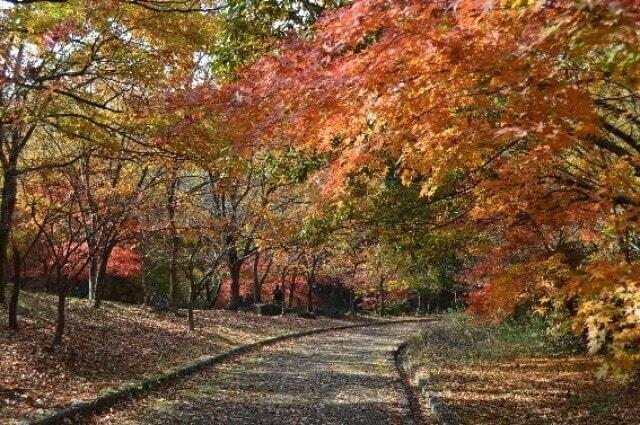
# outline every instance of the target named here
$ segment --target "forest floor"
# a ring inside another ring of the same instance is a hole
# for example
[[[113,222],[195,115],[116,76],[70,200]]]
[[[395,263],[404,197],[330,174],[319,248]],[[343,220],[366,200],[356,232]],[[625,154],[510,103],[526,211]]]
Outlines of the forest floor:
[[[636,385],[610,377],[599,379],[595,376],[602,358],[584,356],[572,339],[549,338],[542,327],[509,325],[492,328],[473,323],[460,315],[444,315],[436,322],[334,332],[276,344],[205,371],[93,419],[94,423],[162,424],[167,423],[210,423],[213,417],[226,423],[269,423],[276,416],[281,423],[313,423],[316,418],[324,418],[322,423],[382,423],[405,423],[406,412],[388,353],[402,340],[422,329],[409,346],[406,361],[427,378],[431,390],[449,406],[461,424],[521,425],[556,424],[583,425],[640,424],[640,394]],[[196,311],[197,330],[189,333],[186,317],[107,301],[101,309],[94,309],[88,301],[70,298],[67,310],[68,326],[63,346],[52,351],[49,347],[55,323],[55,296],[24,292],[21,303],[20,332],[6,331],[6,311],[0,306],[0,424],[34,416],[77,399],[92,398],[103,390],[184,364],[204,354],[213,354],[242,344],[293,332],[343,325],[351,322],[324,318],[310,320],[293,317],[264,317],[242,312]],[[436,423],[431,417],[426,423]]]
[[[575,349],[575,343],[559,340],[553,341],[546,337],[543,329],[534,327],[503,326],[497,329],[481,326],[455,314],[431,324],[410,345],[407,361],[427,379],[430,388],[449,408],[462,424],[521,425],[556,424],[595,425],[640,424],[640,391],[637,385],[611,377],[597,379],[596,374],[602,358],[588,357]]]
[[[102,309],[96,309],[86,300],[69,298],[67,310],[67,326],[63,346],[54,350],[50,349],[56,314],[56,298],[50,295],[25,292],[21,295],[20,314],[20,329],[17,333],[7,330],[6,309],[0,306],[0,424],[12,423],[15,419],[40,415],[50,408],[59,407],[73,400],[90,398],[109,388],[181,365],[205,354],[213,354],[239,345],[293,332],[343,325],[351,322],[324,318],[309,320],[293,316],[277,317],[262,317],[251,313],[219,311],[196,311],[196,331],[189,332],[186,318],[169,312],[163,313],[155,312],[136,306],[104,301]]]

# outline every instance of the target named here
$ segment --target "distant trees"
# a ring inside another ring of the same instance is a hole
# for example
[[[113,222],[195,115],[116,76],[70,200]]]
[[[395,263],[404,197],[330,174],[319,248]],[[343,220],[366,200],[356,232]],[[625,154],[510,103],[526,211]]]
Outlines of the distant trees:
[[[141,3],[47,2],[21,2],[0,11],[0,159],[3,174],[0,207],[0,275],[5,276],[5,264],[12,264],[14,283],[9,316],[12,327],[17,327],[16,310],[21,280],[25,274],[33,275],[36,258],[42,265],[41,272],[48,288],[58,292],[58,321],[53,344],[60,343],[63,335],[65,299],[72,284],[88,269],[90,296],[99,305],[111,254],[118,245],[129,246],[137,224],[134,215],[143,191],[148,188],[151,155],[171,155],[168,146],[157,142],[159,114],[149,114],[149,99],[167,88],[169,80],[184,78],[183,69],[194,69],[193,54],[204,47],[203,38],[179,30],[166,35],[163,23],[175,19]],[[211,28],[201,14],[195,13],[181,17],[200,28],[198,35],[204,38]],[[0,282],[0,301],[5,303],[4,277]],[[172,55],[160,54],[163,49],[171,49]]]

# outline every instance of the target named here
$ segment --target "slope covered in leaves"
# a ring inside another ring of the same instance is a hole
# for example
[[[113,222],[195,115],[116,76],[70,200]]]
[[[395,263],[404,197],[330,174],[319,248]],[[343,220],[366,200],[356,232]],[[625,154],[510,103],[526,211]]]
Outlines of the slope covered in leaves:
[[[592,372],[600,359],[585,357],[575,353],[568,341],[555,340],[546,336],[543,327],[526,328],[512,323],[494,329],[466,320],[457,315],[451,315],[425,329],[410,345],[408,361],[414,370],[428,380],[429,388],[445,402],[462,424],[508,424],[512,425],[565,424],[579,425],[640,424],[637,391],[613,378],[599,379]]]

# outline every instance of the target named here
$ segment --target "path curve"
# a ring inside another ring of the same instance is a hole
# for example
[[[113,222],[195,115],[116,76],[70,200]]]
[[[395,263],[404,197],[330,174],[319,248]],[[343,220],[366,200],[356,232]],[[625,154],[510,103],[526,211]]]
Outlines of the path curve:
[[[359,328],[325,333],[279,343],[206,370],[187,380],[91,420],[92,424],[209,424],[218,423],[231,425],[248,424],[367,424],[412,424],[411,414],[401,382],[394,366],[393,352],[399,344],[416,333],[425,323],[404,323],[388,326]]]

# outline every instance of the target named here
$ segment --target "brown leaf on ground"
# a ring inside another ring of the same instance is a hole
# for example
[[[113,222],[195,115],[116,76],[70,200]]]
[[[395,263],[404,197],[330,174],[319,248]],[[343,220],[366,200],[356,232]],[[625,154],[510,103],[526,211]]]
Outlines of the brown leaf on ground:
[[[348,324],[344,321],[322,318],[308,321],[294,316],[276,317],[265,317],[243,312],[213,311],[196,311],[197,330],[189,332],[186,318],[169,312],[159,313],[137,306],[106,302],[101,309],[94,309],[87,300],[70,299],[67,309],[67,328],[63,346],[51,351],[49,347],[54,328],[55,300],[49,295],[22,293],[21,326],[18,333],[7,331],[4,311],[0,323],[0,423],[8,423],[10,419],[30,417],[44,413],[45,409],[61,406],[73,400],[91,398],[106,389],[186,363],[202,355],[215,353],[242,344],[297,331]]]
[[[601,359],[578,354],[547,353],[541,354],[520,351],[514,346],[511,351],[500,346],[501,342],[496,340],[488,333],[485,341],[468,337],[471,333],[445,319],[432,325],[412,347],[410,357],[414,367],[427,379],[431,390],[445,402],[462,424],[491,424],[528,425],[547,424],[586,425],[640,424],[640,393],[627,384],[613,378],[597,379],[595,375]],[[483,351],[485,344],[492,351]]]

